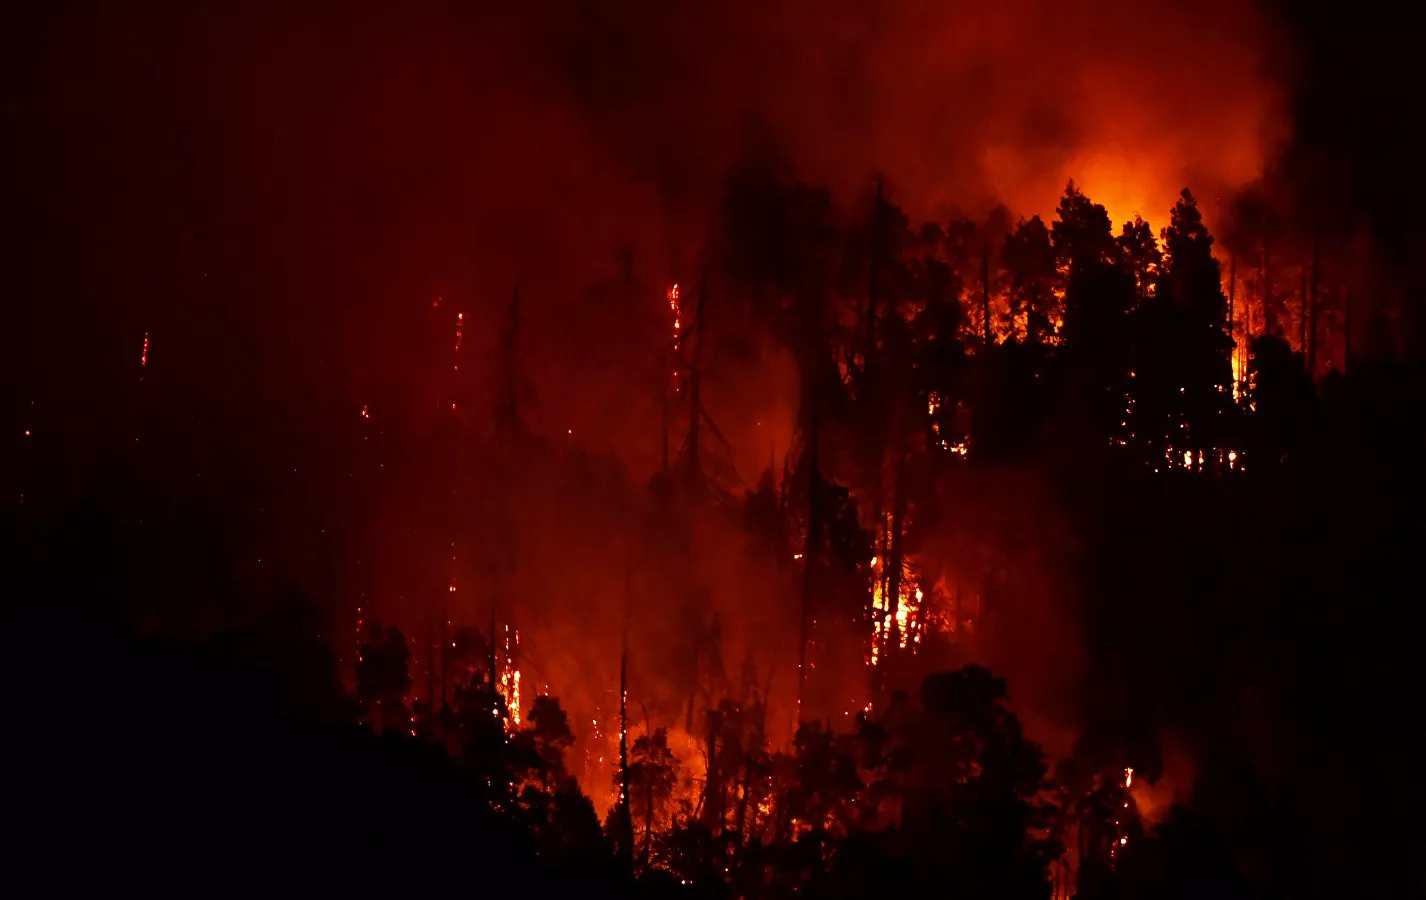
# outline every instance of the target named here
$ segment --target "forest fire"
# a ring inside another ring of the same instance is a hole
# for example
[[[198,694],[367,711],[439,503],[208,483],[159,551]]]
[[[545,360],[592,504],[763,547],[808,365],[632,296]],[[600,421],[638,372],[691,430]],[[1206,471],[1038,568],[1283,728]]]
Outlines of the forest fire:
[[[1413,424],[1421,418],[1418,187],[1388,80],[1347,77],[1413,58],[1398,38],[1357,33],[1367,12],[1260,8],[1257,4],[850,3],[582,4],[560,0],[542,9],[344,8],[24,11],[10,103],[20,141],[12,294],[36,301],[19,312],[7,522],[24,635],[73,635],[74,657],[33,666],[57,714],[30,730],[61,767],[36,828],[110,874],[154,858],[203,861],[212,879],[300,846],[311,867],[363,872],[384,859],[415,889],[485,890],[516,871],[527,893],[772,898],[923,896],[1144,900],[1169,896],[1391,896],[1411,854],[1417,794],[1394,781],[1414,772],[1402,728],[1414,635],[1393,598],[1416,577]]]

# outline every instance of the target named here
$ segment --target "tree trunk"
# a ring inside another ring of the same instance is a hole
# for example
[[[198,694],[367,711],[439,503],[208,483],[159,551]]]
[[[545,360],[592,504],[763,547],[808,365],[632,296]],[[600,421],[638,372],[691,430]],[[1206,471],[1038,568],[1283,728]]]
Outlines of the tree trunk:
[[[749,797],[748,796],[751,762],[750,754],[743,752],[743,776],[736,820],[736,825],[740,846],[747,844],[746,827],[746,817]]]
[[[703,812],[703,819],[711,831],[715,835],[722,830],[722,810],[714,801],[718,776],[717,735],[722,715],[716,710],[709,710],[707,714],[708,726],[706,745],[707,766],[705,780],[704,795],[700,802]]]
[[[889,558],[886,562],[887,580],[887,604],[891,614],[891,621],[896,629],[897,637],[901,638],[898,614],[899,614],[902,573],[903,545],[902,535],[907,505],[905,478],[906,463],[904,453],[898,458],[896,481],[894,490],[892,520],[891,525]]]

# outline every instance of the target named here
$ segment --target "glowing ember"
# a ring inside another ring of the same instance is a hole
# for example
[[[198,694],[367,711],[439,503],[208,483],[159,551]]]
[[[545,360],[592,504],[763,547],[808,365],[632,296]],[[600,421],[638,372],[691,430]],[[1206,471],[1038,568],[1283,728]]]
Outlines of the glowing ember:
[[[681,392],[681,387],[679,383],[679,377],[680,373],[677,366],[677,353],[681,332],[681,313],[679,284],[675,283],[667,291],[668,302],[673,315],[673,330],[672,335],[674,352],[674,366],[671,373],[673,380],[675,394]]]
[[[519,645],[519,633],[517,629],[512,633],[510,627],[505,625],[504,660],[500,670],[497,688],[505,702],[510,714],[509,726],[512,730],[521,724],[521,673],[515,662],[515,653]]]

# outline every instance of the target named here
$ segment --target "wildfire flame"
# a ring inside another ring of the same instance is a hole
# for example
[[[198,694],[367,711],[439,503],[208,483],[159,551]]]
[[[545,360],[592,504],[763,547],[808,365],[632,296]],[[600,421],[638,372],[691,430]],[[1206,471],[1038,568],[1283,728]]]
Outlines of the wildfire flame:
[[[458,353],[461,348],[463,340],[463,328],[464,316],[463,312],[458,312],[455,333],[455,338],[454,351]],[[459,366],[458,362],[453,365],[453,371],[458,371]],[[454,403],[451,408],[455,408]]]
[[[667,289],[667,299],[673,315],[673,346],[676,352],[681,334],[681,313],[679,284],[675,283]],[[679,393],[681,389],[679,382],[679,372],[676,361],[678,356],[674,356],[675,361],[672,371],[672,375],[675,393]]]
[[[872,557],[871,564],[873,583],[873,631],[871,648],[868,663],[873,666],[879,665],[885,649],[894,641],[898,649],[904,650],[920,643],[924,625],[921,615],[925,594],[910,573],[903,571],[899,591],[899,601],[893,605],[886,596],[886,582],[884,578],[884,561],[879,557]]]
[[[498,689],[510,713],[509,727],[513,729],[521,725],[521,673],[515,662],[515,651],[519,645],[519,630],[512,631],[509,625],[505,625],[504,642],[504,661],[499,674]]]

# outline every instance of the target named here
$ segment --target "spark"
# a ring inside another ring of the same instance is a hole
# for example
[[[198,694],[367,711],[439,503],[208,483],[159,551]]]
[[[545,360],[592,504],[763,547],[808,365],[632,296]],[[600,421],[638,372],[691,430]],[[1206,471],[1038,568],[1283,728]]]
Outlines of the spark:
[[[141,367],[146,367],[149,345],[149,333],[145,331],[141,354]]]
[[[364,404],[361,411],[361,416],[364,418],[369,418],[369,410],[368,405]]]

